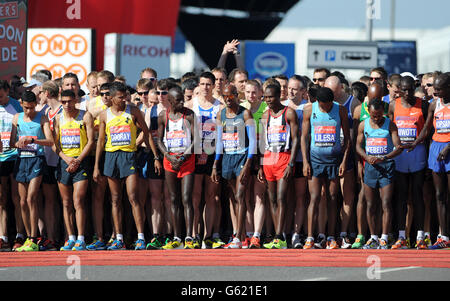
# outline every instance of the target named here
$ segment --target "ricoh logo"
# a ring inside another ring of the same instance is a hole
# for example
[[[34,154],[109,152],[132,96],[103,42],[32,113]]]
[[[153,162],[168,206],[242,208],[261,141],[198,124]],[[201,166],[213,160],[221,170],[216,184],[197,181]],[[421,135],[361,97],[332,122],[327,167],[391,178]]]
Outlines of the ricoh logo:
[[[275,52],[264,52],[256,57],[254,63],[254,67],[257,72],[262,75],[268,77],[278,74],[284,73],[287,69],[288,65],[287,60],[284,56],[279,53]]]

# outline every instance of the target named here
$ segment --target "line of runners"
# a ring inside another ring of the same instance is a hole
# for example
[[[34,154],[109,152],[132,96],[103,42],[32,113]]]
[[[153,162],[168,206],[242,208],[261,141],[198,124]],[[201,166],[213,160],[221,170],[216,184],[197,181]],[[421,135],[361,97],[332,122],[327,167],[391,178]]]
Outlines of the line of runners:
[[[311,82],[304,76],[278,76],[265,81],[249,80],[245,70],[236,68],[228,77],[223,68],[183,77],[180,84],[171,79],[157,80],[156,70],[148,68],[142,72],[134,94],[109,71],[93,72],[88,77],[89,95],[80,98],[77,75],[68,73],[59,81],[32,82],[20,98],[20,102],[8,96],[10,85],[0,80],[1,155],[0,250],[5,251],[56,250],[58,220],[54,205],[61,199],[66,244],[60,250],[125,250],[123,223],[132,218],[138,236],[133,245],[135,249],[230,248],[336,248],[398,249],[411,247],[409,240],[410,230],[416,229],[416,249],[437,249],[449,247],[447,213],[450,161],[448,156],[450,137],[450,79],[448,73],[429,75],[421,79],[430,92],[417,98],[415,80],[412,76],[387,75],[383,68],[372,69],[369,83],[355,82],[350,86],[342,74],[317,68]],[[8,240],[6,204],[9,198],[13,201],[16,237],[13,241]],[[105,197],[111,201],[112,240],[105,237]],[[432,210],[437,212],[438,238],[431,244]],[[93,242],[86,243],[86,228],[92,210]],[[225,228],[230,228],[232,236],[227,245],[222,240]],[[126,215],[123,200],[124,195],[130,206],[131,216]],[[146,219],[152,236],[144,237]],[[397,242],[390,242],[393,230],[398,231]],[[434,193],[436,200],[436,209],[430,205]],[[229,214],[223,214],[222,208],[229,208]]]

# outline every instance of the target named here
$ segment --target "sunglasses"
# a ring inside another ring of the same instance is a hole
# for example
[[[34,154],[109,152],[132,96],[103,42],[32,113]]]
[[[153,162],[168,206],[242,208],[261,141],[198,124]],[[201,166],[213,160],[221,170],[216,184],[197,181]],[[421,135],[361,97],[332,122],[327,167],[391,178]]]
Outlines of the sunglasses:
[[[103,96],[101,97],[106,96],[110,96],[110,92],[100,92],[100,96]]]
[[[149,91],[145,91],[143,92],[138,92],[136,93],[140,96],[146,95],[150,92]]]
[[[156,94],[159,95],[168,95],[168,91],[156,91]]]
[[[433,87],[433,84],[429,83],[427,83],[426,86],[429,87]]]
[[[63,105],[65,105],[71,102],[69,101],[61,101],[62,106]]]
[[[370,77],[370,80],[373,81],[381,79],[381,77]]]
[[[313,82],[320,81],[321,82],[325,81],[325,78],[313,78]]]
[[[231,99],[231,100],[235,98],[235,95],[223,95],[224,100],[226,100]]]
[[[149,80],[153,82],[154,81],[156,81],[156,78],[154,77],[150,77]]]

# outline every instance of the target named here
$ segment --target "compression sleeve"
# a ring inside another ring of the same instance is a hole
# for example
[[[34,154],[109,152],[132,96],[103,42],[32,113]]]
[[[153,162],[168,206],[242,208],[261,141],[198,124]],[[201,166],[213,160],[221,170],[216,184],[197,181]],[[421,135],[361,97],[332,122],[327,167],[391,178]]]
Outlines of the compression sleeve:
[[[215,160],[220,160],[223,153],[223,140],[222,142],[223,127],[222,125],[218,125],[217,127],[216,146],[216,151]]]
[[[255,126],[253,125],[246,125],[247,136],[248,136],[249,141],[249,145],[248,154],[247,158],[250,159],[256,154],[256,140],[257,142],[256,135]]]

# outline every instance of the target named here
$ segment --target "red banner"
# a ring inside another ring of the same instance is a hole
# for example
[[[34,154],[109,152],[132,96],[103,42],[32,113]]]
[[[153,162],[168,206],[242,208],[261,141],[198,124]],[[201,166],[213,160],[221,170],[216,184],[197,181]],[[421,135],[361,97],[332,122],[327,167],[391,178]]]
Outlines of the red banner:
[[[174,36],[177,22],[180,0],[65,0],[29,0],[28,21],[29,28],[93,28],[96,32],[96,70],[103,70],[104,46],[104,35],[107,33],[123,33],[146,34]]]
[[[4,0],[0,0],[0,79],[9,80],[13,74],[14,75],[25,76],[26,70],[26,63],[27,25],[27,3],[23,0],[18,1]]]

